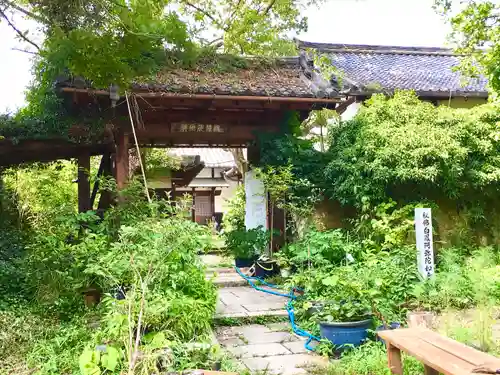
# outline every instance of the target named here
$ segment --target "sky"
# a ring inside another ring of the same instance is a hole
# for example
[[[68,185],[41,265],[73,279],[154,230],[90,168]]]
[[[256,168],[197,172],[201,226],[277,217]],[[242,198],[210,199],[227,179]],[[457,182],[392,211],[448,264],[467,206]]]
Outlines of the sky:
[[[445,46],[449,28],[443,20],[432,9],[433,0],[328,0],[320,8],[310,7],[306,12],[309,22],[308,31],[298,36],[302,40],[314,42],[408,46],[423,46],[436,47]],[[31,79],[31,55],[12,49],[24,46],[15,37],[14,33],[5,22],[0,22],[0,85],[0,113],[17,109],[24,104],[24,92]]]

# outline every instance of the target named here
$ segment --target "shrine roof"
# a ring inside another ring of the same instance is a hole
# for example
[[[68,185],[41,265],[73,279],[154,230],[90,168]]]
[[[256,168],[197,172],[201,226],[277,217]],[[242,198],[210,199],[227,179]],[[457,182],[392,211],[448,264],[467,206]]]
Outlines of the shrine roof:
[[[412,47],[369,45],[336,44],[299,42],[299,47],[303,50],[313,50],[329,59],[332,65],[338,72],[338,79],[333,78],[332,82],[337,89],[350,95],[370,94],[376,92],[390,93],[396,90],[414,90],[421,96],[465,96],[488,97],[487,79],[481,76],[476,78],[465,77],[456,69],[460,62],[461,57],[449,49],[430,47]]]
[[[152,79],[147,82],[135,82],[132,87],[134,91],[146,91],[188,94],[206,94],[240,96],[292,97],[305,98],[315,98],[317,94],[308,79],[304,75],[299,63],[299,58],[283,58],[259,65],[254,62],[243,67],[226,71],[218,71],[203,69],[166,69],[161,71]],[[332,91],[328,97],[339,97],[338,92]]]
[[[248,97],[295,98],[328,100],[333,99],[339,101],[346,96],[342,95],[317,73],[312,77],[306,66],[302,56],[275,58],[251,57],[228,57],[223,54],[214,58],[210,65],[202,64],[187,68],[176,66],[166,66],[158,71],[154,76],[136,78],[131,87],[133,92],[140,93],[153,93],[173,95],[204,95]],[[93,90],[101,94],[105,94],[104,90],[97,90],[87,81],[79,77],[73,78],[62,78],[55,84],[66,91],[75,90]],[[229,58],[235,59],[230,64],[226,63]],[[217,66],[218,59],[223,62],[221,66]]]

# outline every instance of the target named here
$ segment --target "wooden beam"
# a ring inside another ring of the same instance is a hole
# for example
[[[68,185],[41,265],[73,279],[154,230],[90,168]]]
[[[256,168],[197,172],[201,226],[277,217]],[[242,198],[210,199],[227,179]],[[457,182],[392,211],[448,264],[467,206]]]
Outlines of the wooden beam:
[[[348,98],[347,100],[341,103],[337,106],[335,110],[339,115],[343,114],[348,107],[349,106],[354,103],[356,102],[356,97],[353,96],[353,97]]]
[[[164,144],[179,145],[198,144],[221,145],[227,144],[232,145],[241,145],[253,141],[258,131],[275,132],[279,132],[279,121],[267,124],[263,123],[259,126],[219,126],[220,132],[199,131],[190,131],[189,126],[187,131],[179,131],[179,128],[173,128],[166,124],[147,124],[145,128],[137,131],[138,140],[141,146],[150,144],[152,138],[156,144]]]
[[[89,180],[90,164],[90,154],[86,153],[82,154],[78,157],[78,210],[80,213],[89,211],[91,209],[90,202],[90,184]]]
[[[128,135],[120,132],[117,136],[117,140],[115,158],[115,176],[118,190],[122,190],[126,187],[129,177],[129,142]]]
[[[142,111],[142,117],[146,125],[155,124],[168,124],[178,122],[190,122],[203,124],[252,125],[263,126],[270,123],[279,123],[283,116],[283,111],[271,110],[260,110],[256,111],[244,110],[237,110],[215,109],[211,110],[205,109],[200,109],[193,112],[193,108],[179,109],[170,109],[152,110],[145,107]]]
[[[111,149],[111,145],[106,143],[94,144],[78,144],[54,139],[48,140],[23,140],[18,143],[14,143],[8,140],[0,141],[0,166],[9,166],[24,163],[37,161],[42,162],[48,162],[60,159],[76,159],[79,155],[87,153],[92,156],[102,154]]]
[[[312,104],[317,103],[335,103],[343,101],[341,97],[331,98],[303,97],[287,97],[265,96],[220,95],[216,94],[199,94],[159,92],[134,92],[135,95],[141,98],[159,98],[166,99],[170,98],[183,99],[190,99],[207,100],[215,102],[221,100],[242,102],[240,101],[287,103],[308,103]],[[82,89],[67,87],[61,88],[61,92],[80,93],[92,96],[96,95],[109,97],[109,91],[105,90]]]

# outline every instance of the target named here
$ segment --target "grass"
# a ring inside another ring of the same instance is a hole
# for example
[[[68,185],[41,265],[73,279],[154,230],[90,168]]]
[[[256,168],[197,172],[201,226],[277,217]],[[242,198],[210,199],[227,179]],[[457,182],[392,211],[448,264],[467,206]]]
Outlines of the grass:
[[[266,325],[272,323],[288,322],[288,316],[276,316],[270,315],[268,316],[245,317],[239,318],[216,318],[213,320],[213,324],[215,327],[234,326],[239,326],[255,324]]]
[[[386,350],[382,343],[371,341],[359,347],[345,352],[339,360],[329,366],[326,372],[322,372],[321,374],[334,375],[390,375],[391,373],[388,367]],[[412,357],[404,356],[404,375],[419,375],[423,374],[423,368],[422,364]],[[318,372],[313,375],[321,375]]]
[[[490,306],[483,306],[472,309],[460,311],[450,310],[443,313],[438,319],[436,328],[442,334],[477,349],[497,356],[500,355],[500,331],[497,329],[500,328],[495,319],[498,315],[498,311]],[[494,329],[495,325],[499,328]]]

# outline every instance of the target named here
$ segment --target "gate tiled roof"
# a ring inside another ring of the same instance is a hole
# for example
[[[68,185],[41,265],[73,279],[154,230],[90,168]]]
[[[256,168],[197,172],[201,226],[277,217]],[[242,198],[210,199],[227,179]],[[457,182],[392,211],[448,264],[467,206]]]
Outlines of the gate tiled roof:
[[[328,57],[331,61],[334,68],[338,70],[337,79],[333,79],[338,86],[342,86],[342,90],[352,93],[390,92],[398,89],[407,90],[414,90],[422,96],[449,96],[451,91],[451,96],[474,96],[487,97],[487,81],[486,77],[472,78],[465,77],[455,69],[459,63],[460,56],[455,55],[452,50],[443,48],[382,46],[364,45],[334,44],[300,42],[300,47],[305,50],[312,49]]]

